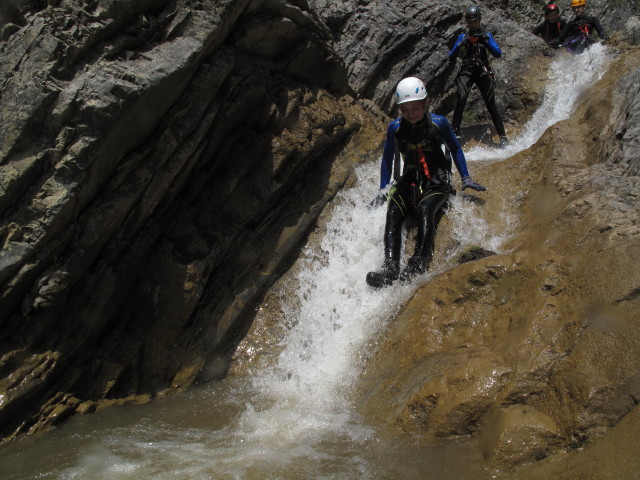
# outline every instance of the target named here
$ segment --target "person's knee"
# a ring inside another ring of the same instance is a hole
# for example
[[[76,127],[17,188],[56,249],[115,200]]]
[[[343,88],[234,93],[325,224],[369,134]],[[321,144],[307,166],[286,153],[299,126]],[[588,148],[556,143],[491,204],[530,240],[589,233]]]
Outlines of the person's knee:
[[[429,219],[430,221],[434,218],[437,208],[436,202],[425,202],[418,205],[417,210],[417,214],[418,218],[422,218]]]
[[[434,217],[439,210],[443,207],[448,197],[448,195],[444,193],[438,192],[427,197],[420,202],[417,208],[419,216],[423,216]]]

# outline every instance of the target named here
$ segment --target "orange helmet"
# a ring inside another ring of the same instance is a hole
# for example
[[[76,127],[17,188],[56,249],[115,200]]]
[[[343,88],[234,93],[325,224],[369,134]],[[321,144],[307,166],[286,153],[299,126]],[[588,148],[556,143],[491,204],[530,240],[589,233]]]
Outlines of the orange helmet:
[[[582,6],[586,5],[586,0],[571,0],[570,6],[573,8],[574,7]]]

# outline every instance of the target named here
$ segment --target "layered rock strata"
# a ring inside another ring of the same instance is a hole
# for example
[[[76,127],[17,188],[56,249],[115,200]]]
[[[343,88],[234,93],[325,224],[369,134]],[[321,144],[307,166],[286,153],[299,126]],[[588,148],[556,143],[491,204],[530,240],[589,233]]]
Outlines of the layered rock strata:
[[[208,360],[220,356],[242,329],[262,291],[285,270],[326,202],[342,187],[349,175],[349,159],[336,155],[366,123],[375,123],[377,119],[350,96],[345,67],[329,47],[327,29],[303,2],[263,1],[62,1],[28,4],[0,45],[0,205],[2,250],[0,254],[0,423],[3,435],[37,431],[70,415],[112,403],[143,402],[164,392],[185,387],[199,375],[214,376],[224,373],[224,367],[206,367]]]

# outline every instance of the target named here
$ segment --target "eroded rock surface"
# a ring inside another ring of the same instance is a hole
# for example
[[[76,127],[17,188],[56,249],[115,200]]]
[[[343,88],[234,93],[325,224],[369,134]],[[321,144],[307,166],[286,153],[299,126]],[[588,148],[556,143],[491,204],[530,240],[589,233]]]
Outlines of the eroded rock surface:
[[[454,81],[460,65],[448,60],[447,56],[457,37],[465,28],[463,15],[468,3],[461,1],[439,2],[404,1],[396,2],[388,1],[360,2],[355,0],[317,1],[312,2],[330,26],[338,54],[344,59],[348,67],[349,83],[360,94],[371,99],[390,115],[396,115],[392,93],[398,81],[406,76],[413,75],[425,80],[435,113],[448,114],[454,109],[456,91]],[[498,86],[496,97],[510,130],[517,129],[519,122],[526,118],[541,100],[535,81],[538,75],[545,72],[545,56],[550,51],[540,39],[530,34],[528,25],[515,22],[513,17],[525,18],[518,8],[537,19],[537,11],[523,1],[506,10],[491,4],[482,5],[483,24],[487,30],[493,32],[504,54],[503,58],[493,60]],[[473,90],[468,102],[467,116],[486,126],[491,123],[478,92]],[[534,63],[532,57],[541,57]]]
[[[1,251],[0,256],[0,372],[0,422],[3,434],[36,431],[77,411],[86,412],[112,403],[144,402],[161,393],[187,386],[205,370],[207,377],[223,373],[205,368],[207,360],[223,353],[263,292],[285,269],[325,204],[349,179],[351,158],[336,156],[355,134],[382,119],[372,104],[357,103],[350,94],[345,67],[331,48],[327,28],[305,4],[280,1],[238,1],[218,2],[147,0],[137,2],[50,2],[46,5],[23,3],[21,26],[0,45],[0,175]]]
[[[143,402],[189,385],[200,375],[210,379],[227,371],[224,359],[256,318],[239,354],[252,366],[274,359],[283,318],[268,289],[292,264],[300,247],[333,195],[350,182],[351,162],[377,158],[395,83],[406,74],[425,78],[437,112],[447,114],[453,107],[455,66],[446,61],[447,50],[462,27],[463,2],[366,1],[202,0],[81,1],[77,0],[19,0],[0,3],[0,322],[0,435],[41,431],[72,415],[114,404]],[[555,453],[584,446],[587,456],[612,453],[596,440],[623,442],[637,432],[639,377],[634,364],[640,353],[637,324],[638,280],[638,52],[625,49],[609,74],[586,96],[575,117],[550,129],[532,149],[476,173],[490,189],[486,211],[512,214],[521,220],[506,253],[479,258],[450,269],[421,289],[395,320],[362,377],[362,412],[392,429],[430,437],[480,436],[487,463],[507,468],[553,455],[539,466],[556,478],[572,478],[554,463]],[[484,21],[507,55],[494,63],[499,83],[499,103],[513,132],[539,103],[551,52],[527,30],[541,19],[540,10],[525,2],[507,6],[483,1]],[[594,10],[611,29],[634,13],[632,6],[603,3]],[[486,111],[477,95],[470,99],[469,111],[483,130]],[[572,472],[593,471],[594,465],[571,455]],[[448,225],[445,217],[437,248],[445,249]],[[266,296],[257,317],[254,307]],[[618,451],[632,451],[628,441]]]
[[[381,341],[381,347],[364,373],[363,408],[371,416],[401,430],[436,437],[478,433],[486,460],[493,465],[518,465],[597,442],[603,432],[637,409],[639,383],[634,359],[640,358],[640,328],[637,322],[640,276],[637,262],[640,246],[637,218],[640,180],[636,173],[638,158],[635,139],[625,134],[633,127],[630,106],[636,103],[637,49],[624,52],[605,77],[586,94],[574,117],[547,130],[535,147],[510,159],[484,167],[478,174],[491,192],[484,207],[499,216],[515,208],[521,221],[508,247],[510,253],[487,257],[448,270],[420,289],[393,322]],[[523,192],[514,199],[513,191]]]

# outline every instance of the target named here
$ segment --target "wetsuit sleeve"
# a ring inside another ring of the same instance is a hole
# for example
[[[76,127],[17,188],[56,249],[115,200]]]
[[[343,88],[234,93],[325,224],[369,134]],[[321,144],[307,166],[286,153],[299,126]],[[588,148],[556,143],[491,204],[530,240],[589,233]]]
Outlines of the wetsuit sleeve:
[[[396,147],[395,143],[395,133],[398,127],[398,120],[390,123],[387,129],[387,133],[385,138],[380,168],[380,189],[384,188],[391,182],[393,171],[393,167]]]
[[[592,20],[592,24],[594,28],[598,34],[599,38],[604,40],[608,39],[608,35],[605,32],[598,18],[596,17],[592,17],[591,20]]]
[[[532,33],[537,36],[541,36],[542,33],[545,29],[545,22],[542,22],[541,24],[536,27],[532,30]]]
[[[500,48],[492,35],[492,34],[487,32],[486,35],[486,44],[487,48],[492,55],[497,58],[499,58],[502,56],[502,52]]]
[[[562,29],[558,38],[559,43],[562,44],[568,35],[572,27],[573,23],[572,21],[568,21]]]
[[[459,52],[460,47],[462,44],[465,38],[465,34],[463,33],[458,36],[456,41],[449,54],[448,57],[450,61],[456,60]]]
[[[440,133],[445,144],[450,152],[456,167],[462,179],[463,178],[469,176],[465,157],[462,149],[448,121],[445,117],[437,115],[432,115],[433,122],[437,124],[440,130]]]

